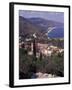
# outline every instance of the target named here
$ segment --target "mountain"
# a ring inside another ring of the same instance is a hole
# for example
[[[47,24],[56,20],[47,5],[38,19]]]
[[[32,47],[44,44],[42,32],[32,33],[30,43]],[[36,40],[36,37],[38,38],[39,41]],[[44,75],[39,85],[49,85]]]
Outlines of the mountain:
[[[55,27],[55,29],[50,32],[48,36],[48,37],[53,38],[63,38],[64,36],[64,23],[54,21],[50,20],[48,20],[41,18],[29,18],[29,22],[30,21],[37,26],[38,26],[42,28],[41,30],[46,31],[47,32],[49,27],[53,27],[51,28]]]
[[[47,38],[45,34],[43,33],[46,33],[42,31],[41,27],[37,26],[34,24],[29,20],[21,16],[19,16],[19,37],[20,35],[23,39],[24,41],[26,38],[30,38],[34,36],[33,35],[35,32],[38,39],[43,39]]]
[[[48,20],[41,18],[29,18],[28,20],[35,24],[36,25],[41,26],[43,28],[47,29],[49,27],[59,27],[60,28],[64,26],[64,24],[62,23],[50,20]]]
[[[53,30],[49,33],[48,37],[53,38],[61,38],[62,37],[63,39],[64,35],[64,24],[62,23],[50,20],[48,20],[41,18],[25,18],[21,16],[19,16],[19,35],[25,37],[23,38],[28,37],[29,37],[33,34],[36,33],[39,38],[43,38],[41,37],[45,38],[45,34],[49,29],[50,28],[56,27],[53,29],[55,30]]]
[[[25,38],[32,36],[32,34],[36,33],[38,36],[41,36],[42,32],[40,27],[38,27],[32,23],[32,22],[27,19],[23,17],[19,16],[19,35],[25,37],[23,38],[27,37]]]

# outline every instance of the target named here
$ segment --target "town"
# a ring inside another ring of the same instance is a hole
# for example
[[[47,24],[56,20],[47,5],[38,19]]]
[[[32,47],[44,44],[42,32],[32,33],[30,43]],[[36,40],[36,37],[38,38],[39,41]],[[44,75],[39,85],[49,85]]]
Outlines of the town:
[[[56,53],[56,54],[64,52],[64,49],[62,48],[60,48],[56,46],[42,43],[37,42],[39,43],[35,43],[36,51],[36,57],[39,57],[40,55],[40,53],[45,56],[50,56],[54,53]],[[20,44],[19,42],[19,47],[22,48],[26,49],[27,51],[28,49],[28,55],[33,55],[33,42],[21,42]]]

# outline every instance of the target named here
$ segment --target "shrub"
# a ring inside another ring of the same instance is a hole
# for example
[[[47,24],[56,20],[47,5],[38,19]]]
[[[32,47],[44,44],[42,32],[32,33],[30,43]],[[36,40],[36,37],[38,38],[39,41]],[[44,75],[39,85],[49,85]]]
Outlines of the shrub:
[[[58,54],[52,53],[54,54],[50,57],[46,56],[48,57],[43,56],[45,57],[41,57],[41,56],[38,58],[37,58],[33,55],[31,56],[27,55],[27,51],[23,49],[20,49],[19,54],[20,54],[19,57],[19,70],[20,74],[19,72],[20,76],[19,74],[20,78],[19,76],[20,79],[23,78],[21,79],[26,78],[31,78],[34,73],[39,72],[51,74],[54,74],[58,76],[64,76],[64,52]]]

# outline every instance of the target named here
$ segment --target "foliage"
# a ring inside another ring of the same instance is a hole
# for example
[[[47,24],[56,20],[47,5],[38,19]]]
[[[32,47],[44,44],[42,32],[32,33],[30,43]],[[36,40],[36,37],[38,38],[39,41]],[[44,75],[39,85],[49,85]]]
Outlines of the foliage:
[[[28,55],[26,50],[22,48],[20,48],[19,53],[19,68],[20,74],[19,72],[20,76],[19,74],[20,77],[18,78],[22,79],[27,78],[31,78],[34,73],[38,72],[54,74],[58,76],[64,76],[64,52],[56,54],[54,52],[53,55],[50,57],[42,56],[41,54],[40,58],[37,58],[34,56],[33,55],[31,56]]]

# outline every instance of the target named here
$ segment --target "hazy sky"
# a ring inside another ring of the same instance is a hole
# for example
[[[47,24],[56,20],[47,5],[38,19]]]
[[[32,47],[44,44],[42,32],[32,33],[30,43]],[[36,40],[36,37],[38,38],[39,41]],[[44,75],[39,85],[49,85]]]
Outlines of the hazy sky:
[[[41,11],[37,11],[23,10],[19,10],[19,16],[22,16],[26,18],[43,18],[47,20],[51,20],[59,22],[62,22],[63,24],[64,20],[64,13],[62,12],[53,12]]]

